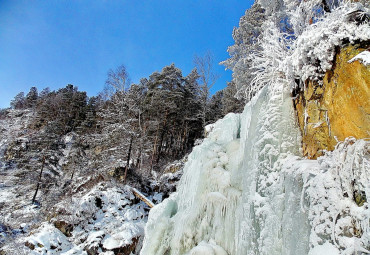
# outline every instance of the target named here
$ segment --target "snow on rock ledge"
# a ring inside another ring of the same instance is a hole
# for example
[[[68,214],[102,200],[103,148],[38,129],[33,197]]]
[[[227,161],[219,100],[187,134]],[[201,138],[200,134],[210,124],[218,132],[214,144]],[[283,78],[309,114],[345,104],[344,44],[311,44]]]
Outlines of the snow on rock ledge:
[[[351,63],[355,61],[359,61],[365,65],[367,66],[370,65],[370,51],[366,50],[367,51],[364,51],[360,53],[354,57],[350,60],[349,59],[348,63]]]
[[[122,188],[111,186],[106,183],[99,184],[86,194],[81,196],[77,195],[70,200],[57,204],[54,218],[48,223],[43,224],[40,228],[33,230],[31,235],[24,238],[23,243],[26,243],[27,254],[62,254],[66,255],[79,254],[137,254],[140,249],[146,218],[146,213],[144,209],[147,206],[142,202],[136,204],[130,187],[126,186]]]
[[[26,246],[31,249],[30,254],[49,254],[51,255],[64,253],[71,249],[73,246],[68,240],[66,236],[52,225],[47,223],[43,223],[36,233],[28,238],[27,237]]]

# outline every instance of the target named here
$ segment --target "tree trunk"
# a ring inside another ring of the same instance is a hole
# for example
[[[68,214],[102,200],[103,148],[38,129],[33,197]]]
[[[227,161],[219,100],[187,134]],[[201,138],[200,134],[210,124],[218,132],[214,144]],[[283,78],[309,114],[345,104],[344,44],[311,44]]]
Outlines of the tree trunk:
[[[183,137],[181,141],[181,154],[184,154],[187,149],[188,131],[188,122],[186,122],[184,130]]]
[[[124,184],[126,181],[127,174],[129,166],[129,165],[131,154],[133,140],[133,136],[131,136],[131,137],[128,153],[127,160],[125,169],[124,178]]]
[[[135,165],[136,168],[139,169],[140,172],[141,169],[140,161],[141,157],[141,152],[142,150],[140,145],[140,151],[139,149],[138,153]]]
[[[42,160],[42,165],[38,181],[36,189],[34,195],[32,199],[32,203],[34,204],[36,200],[36,198],[39,188],[41,181],[43,170],[45,162],[45,155]]]
[[[158,163],[160,158],[162,147],[165,134],[167,130],[166,131],[166,126],[164,126],[163,131],[162,129],[160,140],[158,144],[159,148],[158,146],[158,151],[157,156],[156,163]]]
[[[163,129],[162,129],[160,141],[158,143],[158,149],[157,151],[153,150],[151,166],[151,170],[153,167],[153,165],[155,154],[157,154],[157,158],[156,163],[160,162],[159,161],[160,156],[161,152],[164,135],[166,131],[167,122],[168,110],[166,110],[164,119],[163,124]],[[155,144],[154,148],[156,149],[157,142],[159,129],[159,124],[158,127],[157,131]]]
[[[151,160],[151,165],[150,169],[152,170],[153,169],[153,165],[156,152],[157,143],[159,131],[160,126],[158,123],[158,125],[155,138],[153,149]]]

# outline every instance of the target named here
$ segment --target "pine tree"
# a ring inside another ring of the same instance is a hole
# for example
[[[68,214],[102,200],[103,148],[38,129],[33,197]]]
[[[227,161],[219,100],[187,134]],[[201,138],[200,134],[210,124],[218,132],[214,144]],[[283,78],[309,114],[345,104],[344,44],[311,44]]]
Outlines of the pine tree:
[[[227,87],[223,90],[223,94],[222,103],[223,108],[222,110],[224,115],[231,112],[238,113],[242,112],[244,108],[245,102],[246,101],[242,99],[238,99],[234,96],[237,94],[237,89],[234,81],[230,81],[232,82],[228,82]]]
[[[24,109],[26,106],[26,100],[24,94],[24,92],[21,92],[17,94],[11,102],[11,104],[10,102],[11,108],[16,109]]]
[[[233,38],[236,43],[228,48],[228,53],[231,55],[229,59],[221,63],[229,69],[233,71],[233,81],[236,89],[235,98],[249,100],[253,95],[250,84],[254,77],[253,72],[256,71],[252,68],[250,56],[254,53],[260,51],[261,49],[259,42],[262,32],[262,24],[267,19],[265,10],[256,2],[245,13],[240,19],[238,28],[234,28],[233,33]]]
[[[36,87],[31,87],[31,89],[30,90],[26,96],[26,107],[29,108],[34,108],[36,106],[38,97],[38,92]]]
[[[210,98],[209,107],[208,105],[209,110],[207,114],[207,123],[213,123],[224,116],[223,111],[223,100],[224,92],[225,91],[221,90],[217,92]]]

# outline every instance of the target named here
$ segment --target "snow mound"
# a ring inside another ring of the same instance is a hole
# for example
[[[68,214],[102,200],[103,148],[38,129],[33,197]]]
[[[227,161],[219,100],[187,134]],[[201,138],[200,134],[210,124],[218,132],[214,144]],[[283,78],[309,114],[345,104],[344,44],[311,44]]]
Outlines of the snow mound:
[[[26,239],[26,246],[31,249],[30,254],[48,254],[52,255],[61,254],[71,249],[73,246],[68,240],[66,236],[60,231],[53,226],[45,222],[37,231],[37,232]]]
[[[328,242],[327,242],[322,245],[317,246],[313,249],[310,251],[308,255],[323,255],[321,254],[330,255],[340,255],[340,253],[338,249],[333,245]]]

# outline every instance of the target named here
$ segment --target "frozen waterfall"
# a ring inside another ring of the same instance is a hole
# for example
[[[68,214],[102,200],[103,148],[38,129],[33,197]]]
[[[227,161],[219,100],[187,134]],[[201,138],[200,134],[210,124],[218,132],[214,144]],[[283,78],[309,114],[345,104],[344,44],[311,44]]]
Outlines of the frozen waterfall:
[[[146,228],[146,234],[141,255],[177,255],[181,254],[222,255],[302,255],[306,254],[317,255],[324,253],[328,255],[345,254],[365,254],[370,245],[369,210],[367,202],[360,206],[353,201],[353,192],[358,192],[364,197],[370,197],[369,158],[368,152],[369,142],[362,140],[349,140],[339,145],[336,150],[317,160],[305,160],[300,155],[300,134],[295,122],[295,113],[288,89],[267,86],[246,105],[242,114],[229,114],[214,124],[213,129],[201,145],[195,147],[186,164],[177,192],[151,210]]]

